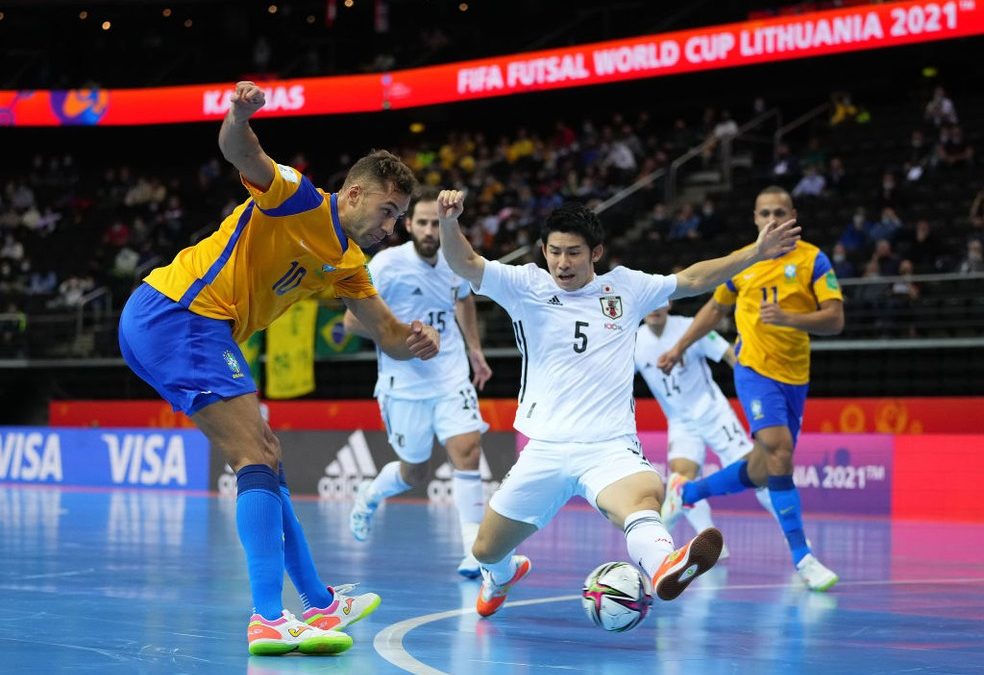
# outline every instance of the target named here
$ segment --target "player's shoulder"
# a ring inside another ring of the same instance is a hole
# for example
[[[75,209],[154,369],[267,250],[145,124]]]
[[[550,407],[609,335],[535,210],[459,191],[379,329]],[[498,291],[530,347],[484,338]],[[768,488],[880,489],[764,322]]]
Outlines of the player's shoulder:
[[[797,242],[796,251],[802,255],[812,257],[814,257],[822,250],[817,246],[802,239]]]
[[[649,273],[619,265],[598,276],[599,281],[603,287],[608,286],[614,290],[620,287],[633,287],[638,285],[651,283],[653,280],[667,278],[663,275]]]

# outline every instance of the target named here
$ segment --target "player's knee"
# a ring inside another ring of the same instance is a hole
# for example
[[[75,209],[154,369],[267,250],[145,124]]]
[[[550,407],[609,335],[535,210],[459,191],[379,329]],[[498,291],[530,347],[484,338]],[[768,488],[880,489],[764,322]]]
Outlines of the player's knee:
[[[424,481],[428,477],[429,463],[411,464],[403,463],[401,470],[401,475],[406,482],[412,486],[418,485]]]
[[[632,508],[630,512],[631,513],[639,511],[655,511],[659,512],[661,508],[661,501],[657,495],[647,495],[638,499]]]
[[[793,449],[791,445],[783,443],[769,450],[768,463],[773,474],[777,470],[783,472],[792,468],[793,461]]]
[[[455,469],[466,471],[474,471],[479,469],[481,453],[481,446],[476,442],[454,452],[450,458]]]
[[[504,557],[505,553],[497,549],[489,538],[481,536],[481,532],[473,544],[472,549],[472,554],[480,563],[487,564],[492,564],[498,562]]]

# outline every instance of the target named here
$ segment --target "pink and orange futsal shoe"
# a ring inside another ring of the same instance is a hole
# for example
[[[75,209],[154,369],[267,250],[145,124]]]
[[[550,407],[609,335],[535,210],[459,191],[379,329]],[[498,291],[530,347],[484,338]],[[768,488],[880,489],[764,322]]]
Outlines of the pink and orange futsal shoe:
[[[508,593],[512,587],[531,572],[531,562],[526,556],[514,555],[512,561],[515,571],[509,581],[504,584],[496,584],[490,575],[482,568],[483,582],[476,601],[476,610],[479,615],[487,617],[498,611],[505,601]]]

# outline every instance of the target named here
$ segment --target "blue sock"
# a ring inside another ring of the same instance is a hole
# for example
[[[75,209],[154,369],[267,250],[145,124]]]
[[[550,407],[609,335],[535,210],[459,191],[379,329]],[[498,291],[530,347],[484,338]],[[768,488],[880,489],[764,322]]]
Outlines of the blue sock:
[[[685,482],[682,492],[683,503],[688,505],[709,497],[729,494],[743,491],[747,489],[756,487],[749,477],[747,469],[748,460],[742,460],[727,466],[707,477],[699,480]]]
[[[333,600],[333,595],[319,577],[307,541],[300,523],[294,511],[284,473],[281,464],[279,474],[279,484],[282,506],[286,571],[299,594],[305,610],[315,607],[320,608],[328,608]]]
[[[806,539],[802,521],[800,496],[791,475],[784,476],[769,476],[768,481],[771,502],[775,511],[791,552],[794,564],[798,564],[810,551]]]
[[[267,619],[278,619],[283,611],[282,598],[284,562],[282,506],[277,476],[271,468],[265,465],[247,465],[237,472],[238,496],[236,506],[236,518],[239,537],[245,552],[255,612]]]

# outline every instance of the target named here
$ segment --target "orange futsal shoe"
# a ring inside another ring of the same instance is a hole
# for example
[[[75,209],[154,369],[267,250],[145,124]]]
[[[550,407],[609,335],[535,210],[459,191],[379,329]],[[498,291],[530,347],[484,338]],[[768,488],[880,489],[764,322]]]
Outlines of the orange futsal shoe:
[[[669,601],[679,596],[693,580],[713,567],[720,555],[723,547],[723,537],[720,531],[715,528],[708,528],[701,532],[684,546],[668,554],[660,567],[653,576],[653,592],[662,600]]]
[[[531,572],[531,562],[526,556],[514,555],[512,561],[515,571],[509,581],[504,584],[496,584],[489,573],[482,568],[483,582],[476,601],[476,610],[479,615],[487,617],[498,611],[505,601],[508,593],[512,587]]]

